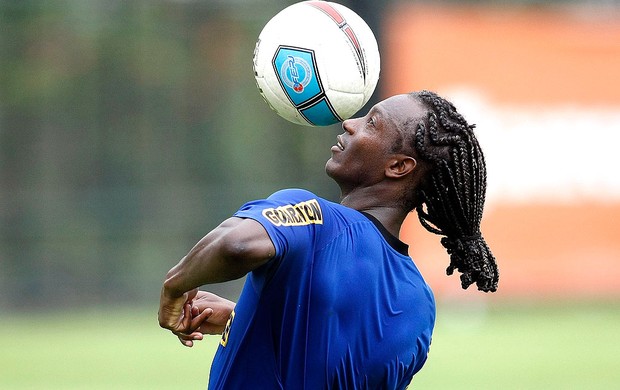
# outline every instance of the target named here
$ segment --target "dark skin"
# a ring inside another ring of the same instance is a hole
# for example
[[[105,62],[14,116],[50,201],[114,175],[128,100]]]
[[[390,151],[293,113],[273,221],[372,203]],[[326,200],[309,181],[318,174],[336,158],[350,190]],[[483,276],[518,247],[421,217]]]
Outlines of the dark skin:
[[[378,103],[363,117],[347,120],[343,124],[344,133],[338,136],[339,143],[332,148],[332,157],[326,162],[326,172],[339,185],[341,192],[341,204],[359,211],[364,211],[376,217],[392,235],[399,237],[400,228],[409,211],[403,207],[403,194],[408,193],[421,181],[424,171],[414,156],[412,151],[393,150],[393,145],[402,139],[406,121],[411,118],[423,118],[426,114],[426,108],[408,95],[398,95]]]
[[[371,214],[393,235],[398,237],[402,223],[409,212],[404,206],[403,194],[410,193],[423,177],[425,169],[413,156],[414,152],[402,147],[395,151],[394,145],[400,145],[407,120],[424,118],[427,110],[421,103],[409,95],[397,95],[378,103],[363,117],[346,120],[342,125],[344,133],[338,136],[338,143],[331,148],[332,155],[325,165],[326,172],[340,187],[342,205]],[[160,296],[159,322],[161,326],[172,331],[184,345],[192,347],[193,341],[202,339],[202,334],[212,334],[221,333],[230,313],[234,308],[234,303],[210,293],[197,290],[202,285],[238,279],[269,261],[275,255],[275,247],[261,224],[253,220],[232,217],[226,220],[200,240],[184,258],[168,272]]]

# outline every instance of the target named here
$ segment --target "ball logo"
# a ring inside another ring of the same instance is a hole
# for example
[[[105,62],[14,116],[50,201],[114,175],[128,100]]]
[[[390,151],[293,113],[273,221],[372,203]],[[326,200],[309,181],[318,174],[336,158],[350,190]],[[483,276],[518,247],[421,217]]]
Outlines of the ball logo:
[[[297,93],[302,93],[312,78],[312,69],[306,60],[300,57],[288,55],[285,61],[283,62],[279,72],[282,82]]]
[[[274,74],[284,93],[297,113],[309,124],[318,125],[326,125],[335,123],[341,120],[328,99],[322,84],[314,51],[309,49],[280,45],[277,50],[272,60]]]

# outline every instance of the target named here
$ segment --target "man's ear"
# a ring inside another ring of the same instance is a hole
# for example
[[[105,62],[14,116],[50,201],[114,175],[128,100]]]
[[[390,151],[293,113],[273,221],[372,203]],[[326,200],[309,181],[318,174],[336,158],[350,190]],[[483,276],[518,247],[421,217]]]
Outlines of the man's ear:
[[[412,157],[402,154],[396,154],[389,162],[389,164],[386,168],[386,176],[392,178],[399,178],[403,177],[407,175],[413,171],[417,165],[417,161]]]

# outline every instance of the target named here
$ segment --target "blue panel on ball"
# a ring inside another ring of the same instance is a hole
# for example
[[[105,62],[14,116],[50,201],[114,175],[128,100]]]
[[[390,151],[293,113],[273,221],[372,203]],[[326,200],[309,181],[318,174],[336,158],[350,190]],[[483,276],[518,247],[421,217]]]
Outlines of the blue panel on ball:
[[[280,46],[273,59],[273,66],[282,87],[287,96],[296,107],[324,92],[317,76],[316,64],[313,51],[299,48]]]
[[[339,118],[335,116],[325,98],[323,98],[315,104],[305,109],[300,110],[300,112],[304,117],[307,120],[312,124],[318,126],[325,126],[340,122]]]

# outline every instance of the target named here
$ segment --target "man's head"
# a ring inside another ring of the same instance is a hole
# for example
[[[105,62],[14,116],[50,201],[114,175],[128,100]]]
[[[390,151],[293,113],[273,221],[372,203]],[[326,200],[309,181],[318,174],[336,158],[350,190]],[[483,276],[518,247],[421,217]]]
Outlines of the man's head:
[[[410,95],[404,94],[394,96],[384,100],[373,106],[365,116],[344,121],[342,125],[344,132],[338,136],[337,144],[332,147],[332,156],[326,164],[326,173],[340,185],[344,195],[360,188],[380,187],[381,191],[374,195],[384,198],[383,202],[393,199],[404,208],[410,202],[408,193],[413,193],[410,189],[417,186],[423,175],[423,164],[419,164],[413,145],[412,123],[419,123],[426,117],[428,110],[421,101],[417,100]]]
[[[450,265],[446,272],[451,275],[455,269],[461,272],[461,282],[464,289],[475,282],[481,291],[495,291],[498,283],[498,270],[494,258],[480,232],[480,226],[486,191],[486,167],[483,155],[473,131],[474,126],[470,125],[451,103],[432,92],[422,91],[389,98],[375,105],[364,117],[348,120],[343,123],[344,133],[338,137],[338,143],[332,149],[332,157],[326,165],[326,171],[340,186],[345,194],[360,188],[378,188],[374,196],[393,198],[406,212],[416,209],[421,224],[430,232],[444,236],[441,241],[450,255]]]

